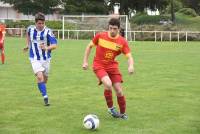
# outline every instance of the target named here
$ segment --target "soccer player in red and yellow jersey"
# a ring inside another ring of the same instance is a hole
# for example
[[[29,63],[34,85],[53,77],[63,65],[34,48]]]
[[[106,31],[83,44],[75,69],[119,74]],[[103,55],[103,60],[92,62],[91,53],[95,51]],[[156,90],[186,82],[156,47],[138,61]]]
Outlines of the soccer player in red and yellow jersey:
[[[0,46],[1,60],[3,65],[5,61],[4,45],[5,33],[6,33],[5,29],[5,25],[1,24],[0,25]]]
[[[131,75],[134,71],[134,63],[128,43],[119,33],[120,27],[120,23],[119,19],[115,18],[111,18],[108,25],[108,31],[96,34],[96,35],[89,44],[86,48],[83,61],[83,65],[82,66],[84,70],[88,69],[88,60],[91,50],[93,46],[96,46],[96,53],[93,62],[93,70],[99,80],[104,86],[104,94],[105,98],[108,108],[108,112],[114,117],[118,118],[127,119],[128,117],[126,113],[125,114],[126,108],[126,100],[122,90],[122,86],[121,83],[123,82],[121,73],[120,72],[118,68],[118,63],[119,62],[115,61],[115,57],[122,53],[127,57],[128,61],[128,71]],[[120,111],[120,114],[113,105],[112,92],[112,87],[115,90]]]

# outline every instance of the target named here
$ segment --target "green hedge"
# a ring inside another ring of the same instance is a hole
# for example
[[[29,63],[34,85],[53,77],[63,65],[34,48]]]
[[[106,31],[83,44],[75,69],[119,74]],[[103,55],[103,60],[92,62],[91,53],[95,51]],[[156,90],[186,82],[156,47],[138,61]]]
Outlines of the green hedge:
[[[10,20],[6,20],[5,23],[6,24],[8,28],[26,28],[30,25],[34,25],[35,23],[34,21],[24,20],[16,21]],[[45,21],[46,24],[49,28],[54,29],[62,29],[62,21]],[[75,25],[71,24],[65,23],[65,29],[75,29]]]
[[[160,24],[158,23],[162,20],[166,20],[166,21],[170,19],[170,17],[168,16],[159,15],[155,16],[143,15],[139,14],[141,15],[137,15],[130,20],[132,23],[141,24]]]
[[[34,21],[23,20],[17,21],[10,20],[6,20],[5,23],[8,28],[25,28],[29,26],[30,25],[34,24]]]
[[[198,16],[194,9],[188,8],[183,8],[178,11],[178,12],[183,14],[188,15],[194,17]]]

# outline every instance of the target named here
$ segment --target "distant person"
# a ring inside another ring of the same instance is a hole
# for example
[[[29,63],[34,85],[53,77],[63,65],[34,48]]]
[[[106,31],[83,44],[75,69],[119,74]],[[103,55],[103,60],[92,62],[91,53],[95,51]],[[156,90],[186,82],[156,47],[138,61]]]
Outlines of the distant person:
[[[5,62],[5,54],[4,47],[5,33],[6,33],[5,29],[5,25],[4,24],[0,24],[0,46],[1,60],[2,64],[6,63]]]
[[[120,28],[120,35],[123,37],[125,37],[125,30],[122,28]]]
[[[45,26],[45,18],[44,14],[40,13],[37,13],[35,16],[35,25],[32,25],[27,28],[27,34],[26,32],[27,38],[27,43],[25,49],[24,47],[24,51],[27,51],[29,48],[29,58],[35,75],[37,80],[38,89],[39,89],[44,99],[44,102],[45,106],[50,106],[47,93],[46,84],[48,79],[48,75],[50,68],[51,51],[57,48],[57,41],[52,32],[52,30]]]
[[[108,27],[109,27],[108,31],[100,33],[97,34],[92,40],[86,48],[83,60],[83,64],[82,66],[84,70],[88,69],[88,60],[91,50],[95,45],[96,47],[96,51],[95,56],[93,62],[93,70],[99,80],[100,84],[103,83],[104,87],[104,93],[105,99],[107,103],[108,111],[112,116],[118,118],[127,119],[128,117],[126,113],[126,101],[124,93],[123,95],[122,87],[121,83],[123,82],[121,73],[120,72],[118,67],[118,63],[119,62],[115,61],[115,57],[122,53],[127,57],[128,61],[128,71],[131,75],[134,71],[134,67],[133,65],[134,63],[128,43],[119,33],[120,26],[120,22],[119,19],[113,18],[109,21]],[[120,111],[120,114],[113,105],[112,91],[112,87],[115,90]]]

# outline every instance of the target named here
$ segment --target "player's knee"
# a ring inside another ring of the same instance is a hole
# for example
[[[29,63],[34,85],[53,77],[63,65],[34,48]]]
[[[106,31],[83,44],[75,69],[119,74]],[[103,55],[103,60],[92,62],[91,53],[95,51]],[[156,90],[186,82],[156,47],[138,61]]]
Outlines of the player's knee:
[[[45,84],[46,82],[47,84],[48,78],[45,77],[44,80]]]
[[[40,82],[44,82],[44,78],[42,73],[40,72],[39,71],[36,75],[37,77],[37,81]]]
[[[123,96],[123,94],[122,90],[117,90],[116,93],[117,96],[119,97]]]
[[[115,89],[116,95],[120,97],[121,96],[123,96],[123,92],[122,88],[118,87],[113,88]]]
[[[104,85],[107,89],[111,89],[112,87],[112,82],[110,81],[106,81],[105,83],[104,81]]]
[[[37,76],[37,81],[40,82],[44,82],[43,78],[41,76]]]
[[[112,82],[108,76],[104,76],[101,80],[103,84],[106,89],[111,89],[112,87]]]

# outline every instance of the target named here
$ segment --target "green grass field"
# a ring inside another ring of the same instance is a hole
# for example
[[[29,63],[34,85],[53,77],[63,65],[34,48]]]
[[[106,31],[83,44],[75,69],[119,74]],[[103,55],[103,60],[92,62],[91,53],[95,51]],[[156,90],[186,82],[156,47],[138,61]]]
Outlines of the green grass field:
[[[124,81],[123,85],[127,100],[127,114],[130,116],[128,120],[115,119],[108,115],[103,95],[103,87],[97,85],[97,80],[91,68],[87,71],[82,71],[82,59],[85,47],[89,41],[66,40],[66,41],[59,40],[59,48],[55,50],[52,56],[51,70],[49,80],[47,86],[51,104],[51,107],[44,107],[42,98],[37,88],[36,81],[30,64],[28,58],[28,54],[21,51],[25,43],[25,39],[17,38],[7,38],[5,43],[6,47],[6,64],[0,66],[0,134],[88,134],[92,133],[105,134],[200,134],[200,46],[199,42],[179,42],[181,43],[173,42],[134,42],[130,44],[135,60],[135,65],[136,73],[131,76],[128,75],[127,68],[127,62],[123,55],[119,57],[120,67]],[[96,131],[90,131],[83,128],[82,123],[84,116],[91,113],[96,114],[100,119],[100,128]],[[90,63],[92,63],[93,53],[90,57]]]

